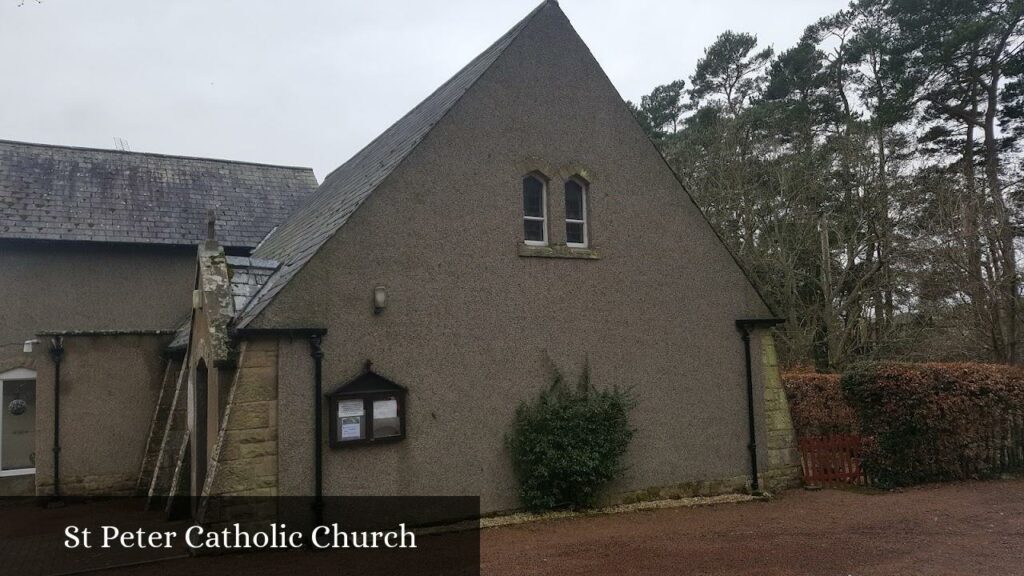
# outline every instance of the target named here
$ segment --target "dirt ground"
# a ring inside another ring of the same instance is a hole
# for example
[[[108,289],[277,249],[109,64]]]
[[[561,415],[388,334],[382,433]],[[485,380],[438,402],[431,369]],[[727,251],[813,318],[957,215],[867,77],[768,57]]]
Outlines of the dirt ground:
[[[480,534],[482,575],[622,575],[645,574],[786,575],[1024,575],[1024,479],[923,486],[901,492],[871,493],[835,490],[786,492],[771,501],[669,509],[538,522],[485,530]],[[179,559],[100,572],[112,576],[172,574],[216,575],[235,574],[271,575],[352,573],[314,553],[279,552]],[[444,573],[438,566],[424,567],[424,574]]]

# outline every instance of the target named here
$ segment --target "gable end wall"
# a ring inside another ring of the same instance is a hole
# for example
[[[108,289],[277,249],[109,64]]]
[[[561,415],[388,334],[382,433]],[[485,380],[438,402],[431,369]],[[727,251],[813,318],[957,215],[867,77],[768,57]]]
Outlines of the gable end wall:
[[[408,388],[408,438],[392,445],[325,451],[325,486],[328,494],[481,494],[484,512],[518,507],[516,487],[503,439],[517,404],[537,394],[551,380],[548,358],[573,380],[588,358],[595,386],[634,386],[638,402],[632,418],[637,430],[623,478],[609,489],[615,494],[691,482],[742,478],[749,472],[743,347],[734,320],[769,315],[768,310],[630,115],[613,87],[560,11],[550,5],[525,28],[505,53],[264,311],[252,327],[325,326],[324,391],[328,393],[355,374],[367,358],[379,373]],[[550,166],[549,232],[553,242],[564,243],[562,178],[583,171],[588,179],[590,234],[598,260],[522,257],[517,254],[522,232],[520,179],[527,165]],[[279,406],[282,444],[304,433],[287,430],[291,422],[309,422],[309,380],[304,367],[295,377],[281,370]],[[281,494],[308,492],[312,485],[308,451],[280,452]],[[376,285],[386,286],[389,304],[381,316],[372,315],[371,294]],[[282,347],[282,365],[306,366],[309,353]],[[754,369],[761,375],[757,346]]]

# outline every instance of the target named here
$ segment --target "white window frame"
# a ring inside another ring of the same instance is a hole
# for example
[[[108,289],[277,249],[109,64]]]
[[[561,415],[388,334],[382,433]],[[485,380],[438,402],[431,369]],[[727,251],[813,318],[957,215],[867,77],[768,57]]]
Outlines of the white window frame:
[[[549,238],[547,222],[547,204],[548,180],[535,173],[530,173],[523,176],[521,183],[529,178],[536,180],[542,184],[542,216],[538,217],[534,216],[527,216],[523,211],[523,221],[540,221],[542,225],[543,240],[529,240],[525,238],[525,227],[524,230],[524,244],[532,246],[549,246]]]
[[[33,370],[22,368],[18,368],[0,373],[0,398],[3,398],[3,388],[6,381],[27,380],[37,381],[37,373]],[[29,475],[34,475],[36,472],[36,468],[24,468],[12,470],[0,470],[0,477],[5,477]],[[7,409],[7,406],[0,406],[0,430],[2,430],[3,416]],[[3,447],[2,437],[0,437],[0,462],[2,462],[2,451]],[[37,394],[38,399],[38,390],[36,390]]]
[[[566,246],[573,248],[587,248],[589,245],[589,235],[587,222],[588,204],[587,200],[589,189],[589,185],[581,179],[577,178],[571,178],[565,182],[573,182],[579,185],[581,189],[582,207],[581,205],[582,214],[582,219],[571,219],[566,216],[566,224],[573,223],[582,224],[583,232],[583,243],[566,242]]]

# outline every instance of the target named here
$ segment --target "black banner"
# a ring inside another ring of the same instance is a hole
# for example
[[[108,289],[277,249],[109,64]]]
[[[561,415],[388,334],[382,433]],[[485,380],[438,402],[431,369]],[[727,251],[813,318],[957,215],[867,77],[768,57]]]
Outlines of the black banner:
[[[49,576],[105,570],[104,575],[211,574],[280,574],[311,573],[382,575],[450,574],[471,576],[479,574],[479,497],[326,497],[320,501],[303,497],[222,497],[178,501],[147,512],[145,498],[119,498],[96,500],[66,499],[56,505],[48,501],[0,500],[0,564],[4,572],[21,576]]]

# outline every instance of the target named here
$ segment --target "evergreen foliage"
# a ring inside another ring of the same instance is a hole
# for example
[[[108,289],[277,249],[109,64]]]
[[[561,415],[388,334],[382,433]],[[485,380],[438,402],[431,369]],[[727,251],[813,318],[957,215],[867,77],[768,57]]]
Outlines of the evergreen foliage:
[[[577,386],[568,385],[556,370],[552,383],[534,401],[522,403],[517,409],[512,429],[506,440],[512,456],[514,469],[520,485],[521,500],[528,509],[536,511],[560,508],[580,508],[592,506],[603,487],[618,476],[623,469],[622,460],[633,434],[629,421],[629,413],[634,403],[629,391],[616,388],[597,390],[590,383],[589,368],[585,368]]]
[[[725,31],[709,46],[684,85],[682,80],[659,86],[631,108],[692,195],[755,279],[772,307],[788,321],[779,333],[783,360],[832,371],[860,361],[888,359],[1018,361],[1021,287],[1017,253],[1024,233],[1024,158],[1019,137],[1024,121],[1024,3],[1014,0],[855,0],[847,8],[810,24],[796,45],[774,53],[750,33]],[[666,71],[670,78],[684,71]]]

